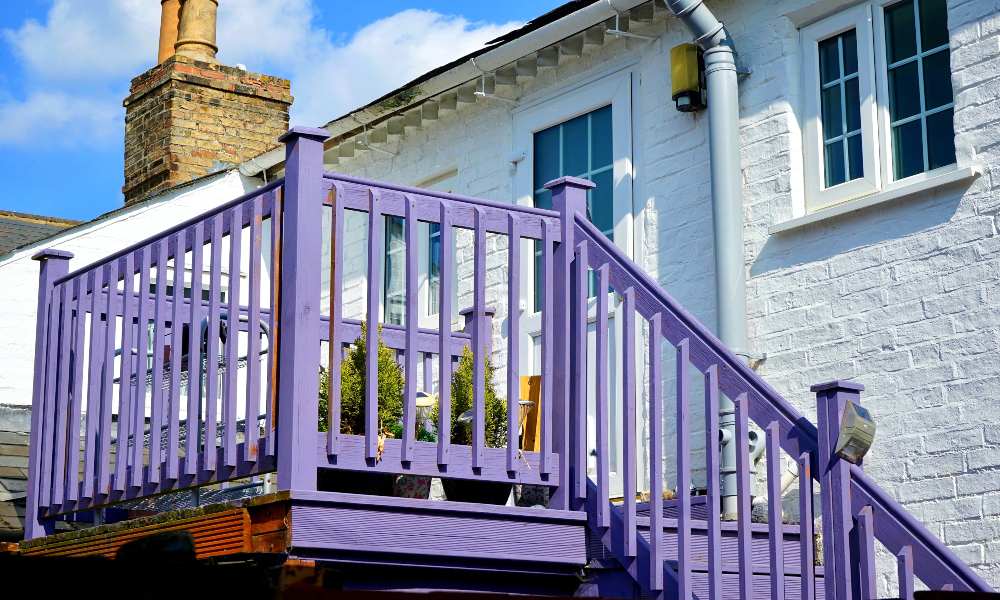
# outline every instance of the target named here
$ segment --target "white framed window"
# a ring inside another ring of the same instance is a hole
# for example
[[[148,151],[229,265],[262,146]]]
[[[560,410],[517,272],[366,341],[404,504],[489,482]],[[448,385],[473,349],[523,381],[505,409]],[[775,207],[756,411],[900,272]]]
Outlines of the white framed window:
[[[804,171],[807,213],[931,176],[936,170],[948,168],[955,163],[949,42],[946,0],[873,0],[836,14],[802,29]]]

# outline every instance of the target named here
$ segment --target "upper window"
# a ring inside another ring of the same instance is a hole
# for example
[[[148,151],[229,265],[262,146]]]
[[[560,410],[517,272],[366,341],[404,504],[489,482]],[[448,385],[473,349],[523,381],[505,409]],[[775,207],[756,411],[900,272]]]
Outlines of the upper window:
[[[949,43],[945,0],[878,0],[842,12],[802,30],[805,111],[804,116],[805,165],[807,208],[813,210],[894,186],[896,182],[955,163]]]

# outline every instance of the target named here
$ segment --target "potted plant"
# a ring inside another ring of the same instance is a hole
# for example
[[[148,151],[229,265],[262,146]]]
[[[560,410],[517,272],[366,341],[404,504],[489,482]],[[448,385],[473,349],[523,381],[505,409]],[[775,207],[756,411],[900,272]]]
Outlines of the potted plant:
[[[473,400],[473,354],[469,348],[465,348],[452,377],[451,394],[451,443],[459,445],[472,445],[472,420],[470,416]],[[495,367],[487,356],[485,367],[485,408],[485,446],[492,448],[505,447],[507,442],[507,409],[506,402],[498,396],[494,384]],[[453,479],[444,479],[442,483],[448,500],[492,504],[506,504],[512,489],[511,483]]]

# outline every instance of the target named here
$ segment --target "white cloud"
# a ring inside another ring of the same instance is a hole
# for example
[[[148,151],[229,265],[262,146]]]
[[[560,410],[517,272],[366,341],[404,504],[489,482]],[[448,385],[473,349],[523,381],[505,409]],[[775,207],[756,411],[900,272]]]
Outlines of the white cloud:
[[[227,64],[245,63],[249,69],[291,78],[296,101],[291,114],[295,123],[319,125],[387,92],[426,71],[467,53],[519,24],[471,22],[459,16],[446,16],[432,11],[406,10],[370,24],[349,35],[336,38],[316,22],[314,0],[242,0],[220,3],[219,24],[220,60]],[[127,93],[129,80],[154,64],[157,47],[159,3],[148,0],[55,0],[43,21],[29,20],[16,29],[3,30],[2,37],[19,59],[25,82],[20,89],[0,89],[0,144],[32,144],[39,131],[46,132],[46,143],[58,142],[69,145],[104,145],[121,141],[123,116],[121,100]]]

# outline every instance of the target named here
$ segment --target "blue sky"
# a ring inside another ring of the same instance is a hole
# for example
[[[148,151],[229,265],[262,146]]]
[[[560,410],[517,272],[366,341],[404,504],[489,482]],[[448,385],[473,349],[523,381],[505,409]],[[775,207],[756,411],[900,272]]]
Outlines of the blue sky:
[[[5,3],[0,15],[0,170],[5,176],[0,198],[0,209],[89,220],[121,205],[124,100],[130,79],[154,65],[159,11],[158,0],[21,0]],[[500,3],[477,0],[379,0],[371,3],[346,0],[221,0],[219,19],[220,60],[228,64],[244,63],[250,70],[291,78],[296,102],[292,110],[293,123],[318,125],[383,93],[433,67],[474,49],[485,41],[561,4],[563,0],[506,0]]]

